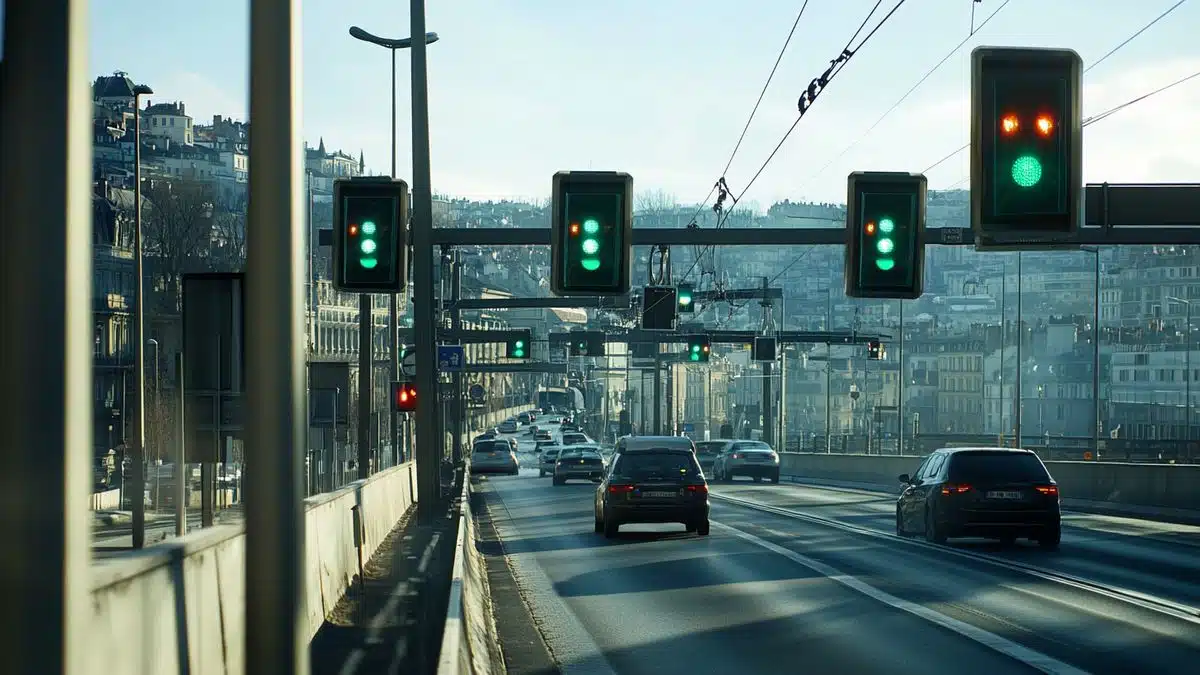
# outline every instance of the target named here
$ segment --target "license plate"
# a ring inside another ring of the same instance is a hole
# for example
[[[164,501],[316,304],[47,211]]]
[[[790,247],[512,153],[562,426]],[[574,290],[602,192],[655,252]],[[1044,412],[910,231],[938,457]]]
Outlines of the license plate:
[[[989,491],[986,496],[990,499],[1022,499],[1022,493],[1018,491]]]
[[[670,498],[675,496],[675,493],[670,491],[648,491],[642,493],[642,496],[646,498]]]
[[[488,455],[493,458],[500,456],[497,454],[499,453],[494,452],[492,452]]]

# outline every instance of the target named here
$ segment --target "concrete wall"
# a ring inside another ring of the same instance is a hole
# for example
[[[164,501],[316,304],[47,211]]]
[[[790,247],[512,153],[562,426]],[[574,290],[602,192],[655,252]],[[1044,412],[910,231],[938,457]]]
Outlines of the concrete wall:
[[[104,491],[91,493],[91,510],[112,510],[119,509],[120,505],[120,499],[121,489],[112,489]]]
[[[244,672],[244,594],[245,536],[242,526],[220,526],[196,532],[141,551],[99,561],[91,566],[95,651],[104,660],[103,671],[117,675],[158,675],[187,672],[191,675],[225,675]],[[357,573],[357,556],[354,548],[351,508],[360,504],[364,517],[364,559],[370,555],[415,501],[415,466],[408,462],[334,492],[305,500],[306,553],[302,562],[307,581],[306,611],[301,629],[310,641]],[[528,406],[482,415],[476,423],[496,423]]]
[[[1059,485],[1065,503],[1076,501],[1103,503],[1132,510],[1149,509],[1200,511],[1200,465],[1128,464],[1100,462],[1063,461],[1046,463],[1051,474]],[[799,478],[874,484],[899,488],[898,476],[903,473],[914,473],[921,462],[922,457],[809,453],[782,453],[781,458],[781,473]]]
[[[499,640],[491,599],[486,561],[477,547],[476,528],[471,509],[470,480],[465,484],[454,565],[454,574],[440,654],[437,675],[492,675],[504,672],[503,658],[498,648]]]

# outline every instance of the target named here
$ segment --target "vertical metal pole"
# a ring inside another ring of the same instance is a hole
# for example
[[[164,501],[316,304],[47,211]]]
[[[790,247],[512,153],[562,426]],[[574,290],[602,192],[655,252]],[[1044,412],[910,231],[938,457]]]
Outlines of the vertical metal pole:
[[[145,540],[145,466],[146,461],[145,440],[145,392],[146,386],[145,365],[144,302],[144,245],[141,196],[140,127],[140,98],[135,94],[134,137],[134,255],[135,259],[134,302],[134,358],[135,376],[134,393],[135,397],[132,454],[133,479],[130,488],[132,511],[132,545],[134,549],[143,548]]]
[[[307,319],[308,333],[306,343],[308,347],[309,356],[316,352],[318,336],[318,295],[316,286],[315,265],[316,252],[318,247],[318,235],[315,229],[315,221],[313,212],[315,203],[313,191],[313,175],[312,171],[306,171],[307,205],[307,267],[308,315]]]
[[[373,375],[373,296],[363,292],[359,297],[359,336],[358,357],[359,365],[356,450],[357,479],[365,479],[370,475],[369,462],[371,449],[370,428],[370,420],[373,407],[372,385]]]
[[[661,413],[662,415],[662,358],[661,353],[655,355],[655,366],[653,384],[653,421],[654,435],[662,435],[663,433]]]
[[[329,482],[329,491],[332,492],[340,486],[337,480],[337,472],[336,468],[339,464],[338,435],[338,417],[340,410],[340,388],[334,388],[334,408],[332,426],[332,435],[331,448],[327,451]]]
[[[666,413],[666,431],[667,435],[675,435],[677,431],[676,418],[675,381],[675,364],[671,362],[666,363],[665,383],[666,389],[665,393]]]
[[[93,389],[92,380],[91,88],[88,62],[89,2],[66,0],[8,3],[3,23],[5,58],[0,70],[0,278],[0,386],[13,395],[0,408],[0,421],[5,432],[4,471],[0,473],[0,537],[7,553],[0,555],[0,651],[4,656],[4,672],[14,675],[71,675],[91,670],[95,654],[91,648],[90,561],[90,519],[87,515],[91,478]]]
[[[787,354],[787,347],[781,343],[777,343],[780,356],[779,378],[780,378],[778,399],[779,403],[777,418],[777,433],[778,451],[786,451],[786,382],[787,370],[786,366]],[[786,330],[786,301],[781,299],[779,332]]]
[[[450,422],[453,431],[452,450],[453,461],[456,467],[462,461],[463,449],[462,440],[465,411],[463,403],[463,380],[461,372],[454,372],[452,376],[452,416]],[[451,326],[455,331],[461,328],[461,314],[458,308],[458,302],[461,298],[462,274],[462,268],[459,251],[453,251],[452,256],[451,267],[450,311]]]
[[[762,365],[762,440],[769,445],[773,444],[773,430],[774,424],[773,417],[773,405],[771,380],[772,376],[772,363],[764,361]]]
[[[398,294],[393,293],[388,296],[389,320],[389,372],[390,381],[399,381],[400,375],[398,320],[399,321]],[[391,175],[394,180],[398,174],[397,159],[397,121],[396,49],[391,49]],[[389,423],[391,453],[394,463],[399,463],[400,453],[400,414],[395,411],[393,405],[387,406]]]
[[[413,316],[417,391],[425,400],[419,403],[416,411],[418,490],[418,521],[430,525],[436,515],[440,489],[439,471],[442,433],[437,427],[437,386],[435,336],[434,273],[432,255],[432,205],[427,74],[427,42],[419,37],[426,33],[424,0],[410,0],[410,28],[412,36],[411,83],[412,88],[413,216],[411,227],[413,242]]]
[[[826,446],[827,454],[832,453],[832,411],[831,407],[832,395],[832,380],[831,376],[832,372],[832,345],[826,342],[826,381],[825,424]]]
[[[1100,330],[1099,326],[1101,303],[1101,273],[1100,250],[1098,246],[1094,251],[1095,258],[1094,279],[1095,294],[1093,312],[1093,347],[1094,351],[1092,367],[1093,403],[1093,451],[1098,455],[1101,430],[1100,383],[1099,375],[1100,365]]]
[[[1022,257],[1021,252],[1017,252],[1017,301],[1016,305],[1017,321],[1016,369],[1015,380],[1015,393],[1016,401],[1014,413],[1014,420],[1015,448],[1023,447],[1022,434],[1022,427],[1023,399],[1021,387],[1022,383],[1022,353],[1024,333],[1022,319]]]
[[[187,485],[189,479],[186,458],[185,419],[185,400],[184,356],[182,351],[176,353],[176,432],[175,454],[174,463],[175,467],[174,476],[175,480],[174,489],[176,536],[181,536],[187,533],[186,508]]]
[[[899,299],[899,329],[898,362],[899,371],[897,399],[897,408],[898,430],[897,439],[897,455],[902,456],[904,451],[904,400],[906,375],[905,368],[904,301]]]
[[[1186,385],[1185,392],[1185,416],[1187,428],[1185,434],[1185,440],[1191,440],[1192,435],[1191,431],[1191,385],[1192,381],[1191,356],[1192,347],[1191,336],[1191,303],[1190,300],[1185,303],[1185,320],[1186,324],[1185,341],[1185,381]]]
[[[250,116],[271,121],[252,135],[250,153],[255,159],[249,174],[247,313],[256,319],[246,325],[246,384],[248,417],[246,445],[256,453],[254,469],[246,474],[245,672],[267,675],[297,675],[309,672],[305,622],[303,483],[303,461],[307,430],[304,347],[304,236],[300,48],[300,9],[298,0],[250,0]]]

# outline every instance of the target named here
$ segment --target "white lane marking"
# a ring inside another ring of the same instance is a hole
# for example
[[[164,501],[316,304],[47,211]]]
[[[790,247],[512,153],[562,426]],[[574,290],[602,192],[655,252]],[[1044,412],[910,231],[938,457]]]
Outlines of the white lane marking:
[[[616,675],[616,671],[590,633],[557,592],[552,581],[532,554],[510,554],[504,552],[518,588],[537,624],[557,665],[563,675]],[[492,523],[502,544],[514,534],[520,535],[519,528],[512,524],[511,515],[500,491],[491,485],[490,493],[494,496],[507,517],[504,521],[493,516]]]
[[[1155,596],[1119,586],[1106,584],[1036,565],[1001,558],[994,555],[944,546],[909,537],[901,537],[884,530],[847,523],[833,518],[809,514],[744,498],[716,493],[710,497],[735,505],[875,538],[936,551],[942,554],[984,563],[1032,576],[1036,578],[1088,592],[1195,624],[1200,625],[1200,609]]]
[[[984,630],[940,613],[921,605],[897,597],[869,585],[826,564],[756,536],[717,522],[711,523],[748,542],[769,550],[859,593],[893,608],[906,612],[933,624],[944,628],[1049,675],[1089,675],[1088,671],[1081,670],[1073,666]]]

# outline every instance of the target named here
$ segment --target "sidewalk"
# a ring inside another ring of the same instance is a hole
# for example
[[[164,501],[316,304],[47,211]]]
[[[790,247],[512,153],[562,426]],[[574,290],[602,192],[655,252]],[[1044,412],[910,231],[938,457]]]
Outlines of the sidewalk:
[[[364,561],[365,584],[357,577],[347,593],[330,614],[310,645],[311,675],[346,675],[395,672],[431,672],[436,665],[444,620],[457,534],[457,508],[438,519],[433,526],[423,527],[416,523],[414,506],[381,543],[370,562]]]

